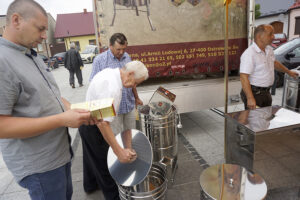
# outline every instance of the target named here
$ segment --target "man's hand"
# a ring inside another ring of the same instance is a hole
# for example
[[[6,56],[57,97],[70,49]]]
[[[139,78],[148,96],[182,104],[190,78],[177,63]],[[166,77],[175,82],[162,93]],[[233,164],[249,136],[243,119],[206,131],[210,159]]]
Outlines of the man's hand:
[[[121,163],[130,163],[134,161],[137,157],[136,152],[132,149],[123,149],[123,148],[119,151],[114,153],[117,155],[118,159]]]
[[[250,109],[255,109],[256,107],[256,102],[254,98],[248,98],[247,101],[247,107]]]
[[[135,99],[136,108],[138,105],[143,105],[142,99],[141,101],[138,97],[137,99]]]
[[[60,114],[60,119],[62,123],[62,126],[74,128],[77,128],[83,124],[88,125],[89,125],[90,117],[90,112],[86,110],[80,109],[71,109],[65,112]]]
[[[297,72],[290,70],[287,72],[288,75],[296,79],[297,77],[298,79],[299,75]]]

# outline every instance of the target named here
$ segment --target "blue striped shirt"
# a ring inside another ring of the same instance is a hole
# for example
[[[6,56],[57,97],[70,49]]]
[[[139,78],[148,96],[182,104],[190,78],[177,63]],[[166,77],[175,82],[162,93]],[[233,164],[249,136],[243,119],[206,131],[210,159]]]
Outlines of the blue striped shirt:
[[[121,59],[120,60],[115,57],[112,53],[110,49],[100,54],[94,59],[92,73],[91,71],[90,82],[96,74],[106,68],[121,68],[127,63],[131,61],[131,59],[129,55],[125,52]],[[120,105],[118,114],[124,114],[129,112],[133,110],[135,106],[135,100],[134,95],[132,91],[132,88],[124,88],[123,86],[122,93],[122,97]]]

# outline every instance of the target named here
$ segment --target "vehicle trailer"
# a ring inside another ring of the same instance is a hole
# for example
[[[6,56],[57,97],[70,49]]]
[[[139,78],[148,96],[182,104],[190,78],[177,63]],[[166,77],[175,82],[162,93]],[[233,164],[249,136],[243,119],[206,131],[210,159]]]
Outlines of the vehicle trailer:
[[[198,75],[206,75],[210,76],[224,72],[224,62],[225,8],[222,0],[166,0],[162,1],[154,0],[92,0],[93,4],[95,28],[97,43],[101,52],[107,50],[109,46],[109,38],[114,33],[120,32],[125,34],[129,43],[126,50],[130,55],[133,60],[139,60],[146,64],[149,71],[150,80],[147,81],[147,86],[138,88],[139,93],[146,102],[148,97],[156,89],[155,80],[164,77],[167,81],[158,84],[177,95],[176,103],[180,112],[189,112],[205,108],[224,106],[224,82],[222,77],[210,79],[198,79],[186,81],[181,77],[198,77]],[[250,0],[235,0],[230,3],[229,8],[229,30],[228,55],[229,71],[237,74],[241,55],[248,45],[248,40],[252,40],[253,23],[254,17],[253,13],[254,1]],[[238,77],[230,78],[229,89],[229,96],[234,95],[238,95],[241,88]],[[190,99],[189,103],[179,100],[181,95],[185,100]]]

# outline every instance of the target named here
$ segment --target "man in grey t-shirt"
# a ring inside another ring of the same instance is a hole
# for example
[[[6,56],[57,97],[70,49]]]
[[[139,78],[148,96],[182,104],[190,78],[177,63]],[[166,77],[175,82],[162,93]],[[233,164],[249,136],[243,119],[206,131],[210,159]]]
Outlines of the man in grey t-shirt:
[[[7,13],[6,27],[0,42],[0,146],[5,163],[14,176],[17,182],[23,187],[27,188],[32,199],[56,199],[60,200],[67,199],[71,199],[72,193],[72,184],[70,168],[70,161],[72,156],[72,152],[70,144],[70,137],[66,127],[78,127],[83,124],[93,124],[95,120],[90,120],[90,112],[83,110],[70,110],[70,103],[61,97],[58,87],[53,77],[41,59],[32,48],[36,47],[44,39],[46,39],[46,31],[48,27],[47,14],[43,8],[33,0],[16,0],[10,4]]]

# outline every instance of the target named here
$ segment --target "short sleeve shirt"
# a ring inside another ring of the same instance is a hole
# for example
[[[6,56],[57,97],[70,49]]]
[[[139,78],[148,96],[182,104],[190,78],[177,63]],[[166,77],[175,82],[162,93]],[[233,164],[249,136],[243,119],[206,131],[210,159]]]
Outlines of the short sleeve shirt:
[[[255,86],[262,87],[268,87],[274,84],[274,67],[275,57],[272,49],[269,45],[265,48],[265,52],[260,49],[257,45],[258,44],[254,43],[248,47],[242,55],[241,58],[240,69],[240,73],[249,74],[249,78],[250,84]]]
[[[61,113],[65,110],[60,95],[59,89],[51,73],[47,68],[42,59],[27,48],[17,45],[3,38],[0,38],[0,115],[8,115],[14,117],[28,117],[33,118],[44,117]],[[63,127],[45,132],[37,136],[23,139],[0,139],[0,146],[4,160],[8,168],[12,173],[18,182],[25,177],[32,174],[46,172],[60,167],[69,162],[71,158],[70,147],[67,128]]]
[[[86,97],[86,101],[90,101],[102,99],[107,98],[113,98],[114,100],[114,108],[117,113],[119,110],[121,100],[122,96],[122,89],[123,87],[120,75],[120,70],[119,68],[113,69],[107,68],[96,74],[90,83],[90,84],[87,91]],[[110,117],[111,118],[106,118],[103,120],[107,121],[112,122],[114,118]]]
[[[112,53],[110,49],[109,49],[96,57],[93,63],[93,67],[92,72],[90,78],[90,82],[96,74],[104,69],[109,68],[115,69],[116,68],[120,68],[124,67],[126,63],[130,62],[131,60],[130,56],[125,52],[123,56],[122,56],[120,60],[115,57]],[[132,91],[132,88],[127,88],[123,87],[122,94],[122,98],[120,103],[119,114],[125,114],[131,112],[135,107],[135,100],[134,95]]]

